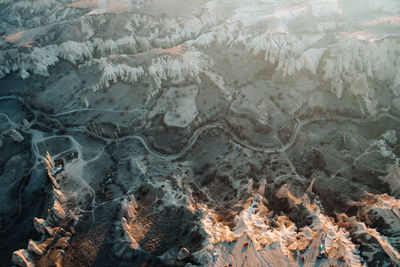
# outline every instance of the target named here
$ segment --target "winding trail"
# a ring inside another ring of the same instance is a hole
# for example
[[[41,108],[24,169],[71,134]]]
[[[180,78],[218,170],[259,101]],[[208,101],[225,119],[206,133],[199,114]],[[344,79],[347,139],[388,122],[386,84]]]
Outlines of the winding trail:
[[[400,123],[400,119],[397,118],[390,114],[385,112],[380,114],[374,118],[368,119],[359,119],[335,117],[313,118],[302,120],[297,120],[295,131],[289,142],[278,147],[273,148],[258,146],[244,141],[228,131],[228,129],[221,123],[214,123],[203,126],[199,128],[194,132],[186,146],[180,151],[174,154],[164,154],[153,149],[149,143],[146,137],[141,134],[131,135],[115,139],[105,138],[98,136],[96,136],[108,142],[115,141],[120,141],[131,138],[139,140],[148,152],[153,155],[166,160],[176,160],[186,153],[195,143],[201,134],[206,131],[213,128],[217,128],[222,130],[229,135],[234,142],[252,150],[265,153],[274,153],[283,152],[289,149],[295,142],[300,129],[306,125],[313,122],[331,120],[339,121],[343,122],[344,121],[356,123],[360,123],[375,122],[382,118],[389,118]],[[127,110],[115,110],[110,108],[106,109],[86,108],[76,109],[62,112],[55,114],[49,114],[45,113],[45,115],[52,118],[68,115],[78,112],[93,111],[118,113],[119,112],[137,112],[137,109]],[[44,113],[44,112],[33,109],[22,97],[16,96],[1,96],[0,100],[15,100],[24,104],[35,116],[34,122],[36,121],[37,113]],[[58,119],[54,119],[59,123],[61,124]],[[7,115],[5,114],[0,114],[1,115]]]

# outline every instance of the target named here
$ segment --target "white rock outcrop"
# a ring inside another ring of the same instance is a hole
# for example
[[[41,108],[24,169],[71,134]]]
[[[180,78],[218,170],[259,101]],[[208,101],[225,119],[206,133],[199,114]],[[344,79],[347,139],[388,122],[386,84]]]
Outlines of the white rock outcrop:
[[[20,249],[20,250],[13,252],[12,258],[12,262],[18,266],[23,267],[35,267],[35,265],[32,260],[31,256],[28,251],[29,250],[24,249]]]
[[[138,249],[139,245],[131,233],[132,230],[130,224],[136,217],[138,210],[139,206],[132,194],[129,199],[124,199],[122,203],[122,209],[124,210],[125,214],[126,217],[122,217],[121,220],[122,227],[124,232],[125,240],[125,241],[129,243],[129,247],[132,249]]]

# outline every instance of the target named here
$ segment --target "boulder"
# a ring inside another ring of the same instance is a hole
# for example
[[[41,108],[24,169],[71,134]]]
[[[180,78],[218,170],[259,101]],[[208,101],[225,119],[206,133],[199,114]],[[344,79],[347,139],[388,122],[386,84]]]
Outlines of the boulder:
[[[61,191],[54,187],[53,188],[53,192],[55,196],[55,197],[60,203],[64,203],[66,200],[65,196]]]
[[[37,231],[42,234],[45,234],[46,232],[46,227],[48,226],[45,220],[40,218],[36,218],[35,216],[34,221],[34,226]]]
[[[56,200],[55,202],[54,200],[53,211],[54,215],[61,220],[65,218],[66,216],[65,212],[62,206],[58,200]]]
[[[42,247],[35,242],[36,241],[30,240],[29,241],[28,246],[28,250],[38,255],[43,255],[44,252]]]
[[[189,250],[184,247],[182,247],[179,251],[177,257],[178,260],[182,260],[187,258],[191,255],[190,254]]]
[[[27,119],[23,119],[23,130],[27,130],[30,129],[33,123],[28,121]]]
[[[10,135],[13,140],[14,141],[19,143],[24,141],[24,138],[17,130],[13,129],[10,134]]]

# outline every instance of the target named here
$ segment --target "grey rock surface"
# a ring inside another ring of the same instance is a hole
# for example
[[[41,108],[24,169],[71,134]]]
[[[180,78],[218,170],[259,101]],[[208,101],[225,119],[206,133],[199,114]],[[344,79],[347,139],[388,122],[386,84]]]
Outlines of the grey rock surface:
[[[393,0],[163,0],[94,0],[0,0],[0,266],[93,266],[224,266],[231,262],[234,266],[400,266],[400,146],[398,136],[400,132],[400,2]]]

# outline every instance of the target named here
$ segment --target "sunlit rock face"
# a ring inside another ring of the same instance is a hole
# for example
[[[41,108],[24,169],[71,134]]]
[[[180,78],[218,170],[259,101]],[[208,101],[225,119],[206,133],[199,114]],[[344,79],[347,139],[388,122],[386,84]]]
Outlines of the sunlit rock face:
[[[310,266],[400,266],[400,143],[400,2],[393,0],[162,0],[0,0],[0,202],[0,266],[230,266]]]

